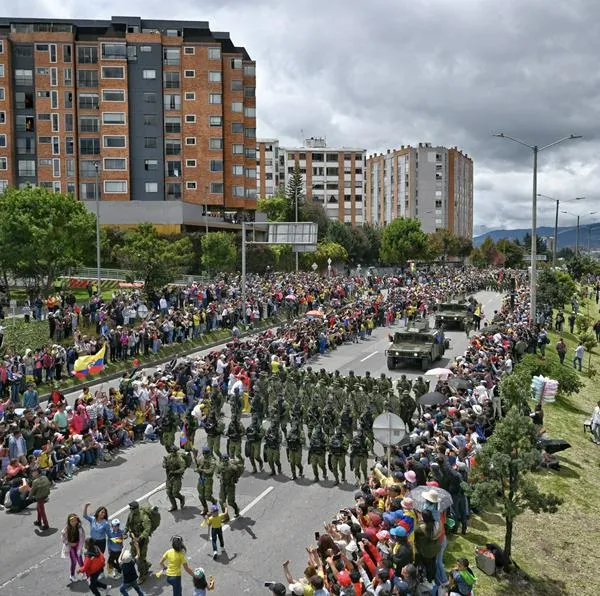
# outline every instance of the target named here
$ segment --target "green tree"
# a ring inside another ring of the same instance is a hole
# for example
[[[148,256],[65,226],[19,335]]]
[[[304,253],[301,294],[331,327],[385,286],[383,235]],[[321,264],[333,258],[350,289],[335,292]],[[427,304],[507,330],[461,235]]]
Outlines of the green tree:
[[[569,302],[575,293],[577,288],[576,284],[568,273],[550,268],[543,268],[538,272],[537,279],[537,296],[538,304],[542,305],[547,304],[554,308],[563,308],[565,303]]]
[[[538,234],[536,236],[536,251],[538,255],[547,254],[547,245],[543,237]],[[521,244],[528,255],[530,254],[531,248],[531,235],[528,231],[522,239]]]
[[[18,279],[23,280],[29,288],[48,289],[56,278],[67,273],[69,269],[81,265],[90,254],[95,254],[95,216],[86,210],[84,205],[70,195],[55,193],[47,189],[28,187],[20,189],[11,186],[0,196],[0,269]]]
[[[265,198],[259,199],[257,204],[258,210],[267,214],[268,221],[273,222],[284,222],[293,221],[294,217],[293,209],[289,199],[286,194],[282,192],[278,192],[276,195],[270,198]]]
[[[295,221],[296,205],[299,213],[305,202],[306,196],[305,197],[304,183],[299,166],[297,164],[292,175],[288,180],[285,193],[291,209],[291,217],[288,221]]]
[[[201,241],[202,254],[201,261],[203,266],[210,271],[232,271],[235,267],[237,256],[237,252],[234,234],[220,231],[221,232],[211,232],[204,235]]]
[[[144,289],[148,296],[152,296],[159,290],[166,285],[173,282],[178,274],[191,263],[193,257],[192,244],[188,237],[183,237],[175,241],[160,237],[151,223],[144,223],[125,233],[125,242],[118,250],[117,257],[122,267],[129,269],[134,273],[136,277],[144,281]]]
[[[328,259],[332,259],[332,263],[344,262],[348,260],[348,253],[343,246],[334,242],[322,242],[317,245],[317,249],[315,252],[305,253],[302,254],[302,258],[303,266],[307,269],[311,266],[313,262],[317,264],[320,270],[328,266]]]
[[[380,247],[381,245],[382,231],[380,227],[369,224],[365,224],[362,229],[367,238],[369,248],[364,258],[364,265],[371,265],[376,264],[379,259]]]
[[[508,239],[499,239],[496,244],[496,249],[502,253],[505,257],[504,266],[511,268],[522,268],[524,264],[524,249],[518,244]]]
[[[473,251],[473,246],[472,239],[462,237],[458,237],[458,243],[457,256],[463,258],[468,258]]]
[[[419,260],[421,256],[425,253],[427,246],[427,235],[422,231],[420,222],[414,219],[398,218],[387,225],[382,234],[380,253],[381,261],[387,264],[404,266],[410,260]]]
[[[441,256],[443,261],[447,261],[449,256],[457,256],[460,249],[460,245],[459,238],[447,229],[441,229],[433,233],[428,234],[429,241],[429,245],[432,255]]]
[[[318,228],[317,237],[318,242],[324,241],[327,238],[330,222],[325,209],[322,204],[316,201],[306,201],[301,207],[299,213],[299,220],[305,222],[312,222],[316,223]],[[292,218],[287,221],[293,221],[293,216]]]
[[[586,255],[580,255],[572,257],[567,263],[567,269],[569,273],[574,280],[579,281],[585,276],[592,275],[598,275],[600,272],[600,263],[594,259]]]
[[[510,561],[512,554],[512,543],[514,524],[517,517],[528,509],[535,513],[544,512],[555,513],[562,502],[560,498],[552,494],[541,492],[532,477],[531,472],[540,464],[541,453],[536,447],[537,431],[530,418],[524,415],[516,408],[511,408],[504,419],[497,423],[493,434],[476,456],[476,464],[471,477],[474,482],[471,497],[474,504],[479,507],[491,505],[499,505],[505,521],[505,531],[504,550]]]

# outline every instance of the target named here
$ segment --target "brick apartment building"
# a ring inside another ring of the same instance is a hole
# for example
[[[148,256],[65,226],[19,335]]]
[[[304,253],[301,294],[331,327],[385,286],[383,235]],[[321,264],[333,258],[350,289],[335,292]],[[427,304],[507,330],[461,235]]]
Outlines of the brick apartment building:
[[[324,138],[310,138],[300,147],[280,147],[277,139],[259,139],[257,143],[257,160],[258,164],[257,187],[260,198],[272,197],[281,185],[285,185],[298,165],[302,176],[307,200],[320,202],[324,207],[329,218],[355,226],[365,224],[363,202],[366,149],[328,146]]]
[[[420,142],[416,147],[408,146],[369,156],[366,163],[366,221],[372,224],[384,226],[399,217],[416,218],[421,222],[423,230],[428,233],[441,229],[447,229],[460,237],[471,239],[473,234],[473,163],[471,158],[455,147],[447,148]]]
[[[36,185],[74,194],[92,208],[97,195],[101,200],[101,220],[108,224],[133,224],[147,220],[173,230],[189,225],[203,225],[205,214],[238,218],[256,209],[256,132],[255,65],[244,48],[235,46],[227,33],[211,31],[207,22],[145,20],[135,17],[115,17],[103,21],[0,18],[0,191],[8,186]]]

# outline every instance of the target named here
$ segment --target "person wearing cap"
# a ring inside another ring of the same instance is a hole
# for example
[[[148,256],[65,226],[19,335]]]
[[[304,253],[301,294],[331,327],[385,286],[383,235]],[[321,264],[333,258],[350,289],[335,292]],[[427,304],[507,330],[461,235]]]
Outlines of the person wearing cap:
[[[226,506],[223,513],[219,513],[219,508],[217,504],[211,504],[209,511],[206,517],[213,549],[213,559],[216,559],[219,554],[219,545],[222,550],[224,547],[224,542],[222,526],[224,521],[228,520],[228,512]]]
[[[239,517],[239,508],[236,502],[235,491],[236,493],[236,485],[244,470],[244,465],[242,460],[232,460],[224,453],[221,457],[221,461],[217,466],[217,474],[220,480],[219,503],[224,510],[226,502],[233,509],[236,517]]]
[[[193,580],[194,590],[192,596],[206,596],[208,590],[213,590],[215,586],[215,582],[213,577],[211,576],[207,579],[204,569],[199,567],[194,569]]]
[[[151,565],[147,560],[147,556],[149,537],[152,531],[152,526],[150,520],[147,515],[142,515],[138,501],[133,501],[128,504],[130,509],[126,523],[125,530],[128,534],[136,538],[138,543],[139,550],[138,563],[140,574],[139,582],[141,583],[146,579]]]
[[[202,515],[208,514],[208,501],[214,504],[218,503],[213,495],[213,479],[217,464],[209,446],[202,446],[202,458],[195,460],[195,469],[198,475],[197,489],[200,501],[203,507]]]
[[[441,549],[440,538],[442,534],[442,530],[440,522],[435,520],[431,511],[426,508],[422,513],[422,522],[415,528],[416,561],[424,566],[426,575],[428,581],[433,581],[436,577],[436,558]]]
[[[267,586],[271,592],[274,596],[286,596],[287,594],[286,586],[278,582],[273,582]]]
[[[124,533],[120,526],[120,521],[117,517],[111,520],[111,526],[108,535],[108,553],[107,570],[108,574],[114,578],[122,572],[120,565],[119,560],[123,547]]]

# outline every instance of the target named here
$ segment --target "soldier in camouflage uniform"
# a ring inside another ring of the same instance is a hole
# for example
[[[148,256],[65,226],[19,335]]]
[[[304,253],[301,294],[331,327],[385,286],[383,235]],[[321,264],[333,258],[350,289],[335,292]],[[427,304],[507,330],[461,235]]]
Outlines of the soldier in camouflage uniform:
[[[302,449],[305,442],[305,438],[301,423],[300,425],[296,419],[292,423],[286,438],[286,448],[288,461],[290,465],[292,474],[292,479],[297,480],[297,470],[299,476],[303,478]]]
[[[366,436],[363,428],[359,428],[352,440],[350,448],[350,469],[354,471],[357,482],[360,486],[361,480],[361,471],[364,481],[366,482],[368,478],[367,468],[368,456],[369,451],[372,447],[372,445]]]
[[[138,557],[139,583],[144,582],[148,575],[151,565],[147,559],[147,555],[150,535],[152,531],[150,519],[140,511],[140,507],[138,501],[133,501],[128,504],[130,509],[124,530],[131,536],[137,537],[139,552]]]
[[[167,495],[171,504],[171,509],[168,511],[173,511],[177,510],[177,506],[176,499],[179,499],[182,510],[185,504],[185,497],[181,494],[182,480],[184,474],[187,467],[186,461],[175,446],[167,447],[168,453],[163,459],[163,467],[166,472],[166,489]]]
[[[224,424],[218,415],[216,409],[212,409],[204,422],[204,426],[207,436],[207,445],[216,456],[220,457],[221,453],[220,449],[221,437],[225,430]]]
[[[219,502],[223,510],[226,502],[235,512],[235,517],[239,517],[239,508],[236,502],[235,493],[236,489],[236,485],[243,472],[244,467],[242,460],[232,460],[225,454],[221,456],[221,460],[217,466],[217,474],[220,479],[220,483]]]
[[[400,410],[400,416],[406,425],[409,430],[412,431],[414,427],[412,419],[416,408],[416,403],[410,394],[408,390],[404,390],[401,395]]]
[[[159,427],[160,442],[167,451],[168,453],[169,447],[174,446],[175,437],[175,433],[178,428],[177,422],[173,413],[169,408],[163,417],[160,418]]]
[[[253,472],[257,472],[256,465],[258,462],[261,473],[263,470],[263,461],[261,457],[261,444],[264,433],[264,431],[260,424],[259,419],[253,415],[251,423],[245,431],[246,439],[246,443],[245,452],[251,463]]]
[[[406,374],[402,374],[400,379],[397,382],[397,389],[399,394],[401,394],[405,391],[409,391],[410,392],[412,388],[412,384],[410,380],[406,378]]]
[[[325,456],[327,444],[322,428],[319,423],[316,427],[310,439],[308,462],[312,466],[315,482],[319,481],[318,469],[321,468],[325,480],[327,476]]]
[[[239,414],[234,414],[226,431],[227,441],[227,452],[230,458],[234,458],[242,459],[242,453],[241,449],[242,439],[245,433],[244,427],[239,418]]]
[[[264,458],[271,471],[269,475],[274,476],[276,472],[274,468],[277,468],[277,473],[282,474],[280,452],[282,441],[282,434],[279,425],[274,422],[268,429],[264,438]]]
[[[341,475],[342,482],[345,482],[347,445],[346,445],[341,427],[338,427],[329,441],[328,447],[329,451],[328,463],[330,471],[332,472],[335,478],[335,486],[339,485]]]
[[[217,463],[213,456],[211,449],[207,446],[202,447],[202,459],[196,461],[195,469],[198,474],[197,488],[200,501],[204,509],[202,515],[208,514],[208,500],[214,504],[217,502],[213,495],[213,478]]]

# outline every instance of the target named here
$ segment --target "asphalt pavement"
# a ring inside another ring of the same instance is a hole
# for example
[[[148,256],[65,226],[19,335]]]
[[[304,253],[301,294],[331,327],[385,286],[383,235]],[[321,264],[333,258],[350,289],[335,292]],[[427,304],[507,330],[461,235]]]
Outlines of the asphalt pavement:
[[[59,484],[52,492],[47,508],[51,530],[41,533],[34,525],[35,507],[19,514],[0,514],[3,564],[0,568],[0,594],[30,594],[53,595],[90,592],[87,584],[82,581],[68,585],[69,563],[61,557],[60,532],[70,512],[82,513],[84,502],[91,502],[92,510],[101,505],[107,506],[110,515],[119,517],[124,525],[130,500],[147,501],[161,508],[162,523],[150,541],[149,558],[155,571],[162,555],[170,546],[170,537],[176,533],[184,537],[191,566],[200,566],[216,580],[215,594],[270,594],[264,586],[265,581],[283,581],[282,562],[290,558],[292,573],[299,577],[306,564],[305,546],[314,543],[314,533],[340,509],[351,504],[356,487],[351,482],[334,488],[332,479],[314,484],[305,463],[306,477],[293,482],[289,476],[289,468],[282,448],[283,476],[270,477],[267,472],[254,475],[245,471],[237,486],[237,501],[243,514],[225,529],[225,549],[217,561],[213,561],[207,528],[201,526],[200,507],[195,487],[196,475],[190,469],[186,472],[183,484],[187,503],[184,510],[170,513],[164,487],[164,475],[161,464],[164,450],[159,444],[139,444],[122,453],[113,461],[92,470],[82,471],[69,482]],[[357,344],[347,345],[310,362],[314,369],[339,370],[344,376],[351,370],[362,376],[368,369],[375,378],[383,372],[395,379],[402,374],[414,379],[421,374],[419,370],[388,371],[384,352],[388,345],[388,328],[377,328],[371,338]],[[451,342],[446,358],[433,366],[446,366],[448,359],[465,351],[467,340],[464,332],[447,332]],[[165,580],[151,576],[143,585],[144,592],[152,596],[172,593]],[[477,295],[489,317],[501,305],[501,295],[482,291]],[[184,577],[184,595],[192,594],[191,578]],[[108,579],[108,583],[115,586],[111,594],[117,594],[119,581]],[[198,446],[206,436],[200,430],[195,437]],[[353,481],[353,474],[347,470],[348,480]],[[69,395],[70,402],[77,395]]]

